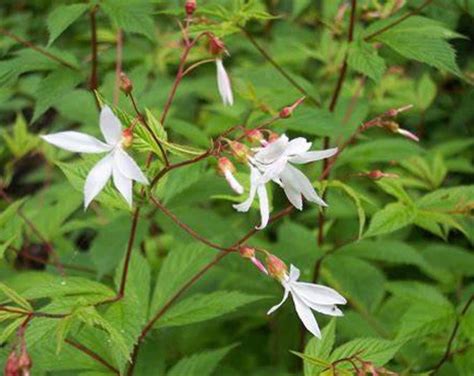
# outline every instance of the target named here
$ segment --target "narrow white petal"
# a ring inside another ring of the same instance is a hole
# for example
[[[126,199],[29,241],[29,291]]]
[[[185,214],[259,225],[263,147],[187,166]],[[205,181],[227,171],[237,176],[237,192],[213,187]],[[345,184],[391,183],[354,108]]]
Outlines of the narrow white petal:
[[[339,304],[345,304],[347,303],[346,299],[335,290],[329,287],[323,285],[301,282],[296,282],[293,286],[294,290],[301,296],[303,296],[306,300],[311,302],[315,304],[330,305]]]
[[[263,172],[262,177],[262,181],[266,183],[267,182],[274,179],[278,179],[279,176],[285,168],[287,164],[287,157],[283,156],[268,165],[264,165],[258,164],[259,169]]]
[[[289,280],[292,282],[296,282],[299,279],[300,275],[300,271],[297,267],[292,264],[290,266]]]
[[[306,329],[316,337],[321,338],[320,330],[313,313],[309,307],[292,291],[292,296],[296,311],[299,317]]]
[[[282,306],[287,299],[289,295],[289,289],[285,288],[284,295],[280,303],[279,303],[271,308],[270,309],[267,313],[267,315],[269,315],[276,311],[276,310]]]
[[[289,160],[292,163],[298,164],[302,164],[320,160],[332,157],[333,156],[338,153],[338,148],[331,148],[333,149],[329,149],[320,151],[308,151],[304,153],[290,157]]]
[[[299,138],[292,139],[288,144],[286,150],[286,155],[290,156],[295,155],[299,155],[305,153],[311,148],[312,144],[312,143],[307,141],[306,139],[302,137],[297,137]]]
[[[336,306],[334,305],[326,305],[314,304],[310,302],[304,302],[312,309],[318,312],[326,315],[339,317],[344,316],[343,312]]]
[[[84,203],[86,209],[91,202],[100,192],[104,187],[109,179],[112,173],[113,158],[109,153],[95,165],[91,170],[87,176],[84,187]]]
[[[101,153],[106,152],[111,150],[111,147],[92,136],[78,132],[72,131],[67,131],[41,136],[42,139],[51,144],[58,147],[72,152],[87,153]]]
[[[317,194],[308,178],[300,171],[296,168],[291,165],[292,164],[287,164],[284,171],[285,178],[282,173],[282,179],[284,183],[288,182],[296,189],[302,193],[302,194],[308,201],[316,203],[322,206],[328,206]]]
[[[121,173],[117,166],[113,166],[112,174],[114,185],[124,198],[131,208],[133,203],[132,180]]]
[[[223,101],[224,105],[233,105],[234,101],[233,96],[230,80],[221,59],[216,59],[218,89],[221,97]]]
[[[119,168],[123,175],[130,179],[131,179],[146,185],[149,184],[148,180],[134,160],[121,148],[116,148],[114,155],[114,161],[117,167]]]
[[[259,200],[261,218],[261,222],[260,226],[255,227],[260,230],[261,229],[265,228],[268,224],[270,211],[268,197],[265,185],[264,184],[260,184],[257,188],[257,192]]]
[[[299,191],[288,185],[283,185],[283,188],[286,195],[291,204],[297,209],[301,211],[303,208],[303,202],[301,193]]]
[[[111,145],[116,145],[121,140],[122,134],[122,126],[120,121],[108,106],[104,106],[101,111],[100,116],[100,127],[103,135],[107,143]]]
[[[284,155],[285,155],[285,151],[288,144],[288,138],[286,135],[282,135],[275,141],[270,143],[266,146],[262,148],[256,153],[254,157],[257,162],[263,164],[267,164],[272,163]]]
[[[250,168],[250,188],[249,197],[243,202],[242,203],[233,205],[233,206],[237,211],[242,212],[247,212],[250,208],[254,200],[257,191],[257,187],[260,182],[261,175],[256,168],[249,164]]]
[[[244,189],[234,176],[231,171],[227,170],[225,172],[225,176],[226,180],[231,188],[238,194],[243,194],[244,190]]]

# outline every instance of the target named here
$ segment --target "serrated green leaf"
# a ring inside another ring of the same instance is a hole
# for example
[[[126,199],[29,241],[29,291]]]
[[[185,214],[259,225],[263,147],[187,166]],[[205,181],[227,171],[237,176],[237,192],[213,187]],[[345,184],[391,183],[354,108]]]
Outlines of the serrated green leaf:
[[[167,376],[210,376],[216,368],[218,364],[227,354],[230,351],[236,346],[232,345],[216,350],[208,351],[190,356],[181,360],[171,368],[167,374]]]
[[[0,335],[0,343],[5,343],[8,339],[22,324],[25,320],[25,317],[21,317],[13,321],[7,326],[5,327]]]
[[[235,291],[219,291],[209,294],[196,294],[178,303],[168,310],[164,316],[156,322],[156,327],[180,326],[205,321],[214,318],[222,316],[233,311],[237,308],[251,303],[264,298],[264,296],[250,295]]]
[[[74,4],[70,5],[63,5],[59,6],[52,11],[48,16],[47,22],[48,30],[50,35],[49,38],[48,45],[51,45],[57,38],[89,8],[89,4]]]
[[[335,341],[335,336],[336,320],[332,319],[325,328],[322,329],[322,333],[321,340],[315,337],[311,338],[307,345],[306,344],[304,355],[314,358],[326,360],[329,359],[330,354],[333,348]],[[309,362],[304,362],[304,376],[312,376],[317,374],[322,371],[322,367],[316,365]]]
[[[364,236],[365,238],[389,233],[396,231],[413,223],[416,217],[417,212],[415,207],[405,205],[401,203],[392,203],[376,213],[372,218],[368,229]]]
[[[0,283],[0,291],[8,298],[6,299],[4,298],[0,299],[2,303],[11,301],[17,304],[24,309],[28,311],[33,311],[33,307],[31,305],[25,298],[21,296],[15,291],[9,287],[2,283]]]
[[[353,69],[369,77],[375,81],[380,81],[386,69],[386,65],[384,59],[379,56],[376,49],[369,44],[360,40],[354,43],[350,46],[347,64]]]

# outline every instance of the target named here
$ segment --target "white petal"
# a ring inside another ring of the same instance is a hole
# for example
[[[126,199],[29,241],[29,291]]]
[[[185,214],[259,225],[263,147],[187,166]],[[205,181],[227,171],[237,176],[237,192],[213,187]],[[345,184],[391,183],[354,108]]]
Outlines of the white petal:
[[[259,163],[264,164],[268,164],[273,162],[281,157],[285,155],[285,151],[288,144],[288,138],[286,135],[282,135],[275,141],[270,143],[266,146],[260,149],[255,155],[255,160]]]
[[[67,131],[41,136],[45,141],[53,145],[58,147],[72,152],[87,153],[101,153],[106,152],[111,150],[111,147],[92,136],[78,132],[72,131]]]
[[[278,179],[279,176],[285,168],[287,164],[287,157],[283,156],[268,165],[264,165],[258,164],[259,169],[263,172],[262,179],[264,183],[268,182],[270,180]]]
[[[283,185],[283,188],[285,193],[287,197],[290,202],[296,209],[301,210],[303,209],[303,205],[302,196],[300,192],[289,185]]]
[[[340,304],[346,304],[347,302],[345,298],[332,288],[323,285],[301,282],[297,282],[293,284],[293,289],[301,296],[306,300],[315,304],[329,305]]]
[[[310,302],[304,302],[312,309],[318,312],[326,315],[340,317],[345,315],[343,313],[337,306],[333,305],[321,305],[313,304]]]
[[[119,168],[123,175],[130,179],[134,180],[143,184],[148,184],[148,180],[142,172],[139,167],[131,157],[121,148],[117,148],[114,153],[114,160],[117,167]]]
[[[249,165],[250,167],[250,188],[249,197],[243,202],[242,203],[233,205],[233,206],[237,211],[242,212],[247,212],[250,208],[251,204],[252,204],[256,194],[258,184],[260,184],[261,175],[257,169],[251,165]]]
[[[121,173],[117,166],[113,166],[112,175],[114,184],[117,189],[121,194],[129,205],[131,207],[133,202],[132,179],[128,178]]]
[[[296,189],[301,192],[308,201],[316,203],[322,206],[328,206],[317,194],[308,178],[300,171],[294,167],[290,164],[287,164],[281,176],[282,180],[285,185],[289,184]]]
[[[120,121],[108,106],[104,106],[101,111],[100,116],[100,127],[103,135],[107,143],[111,145],[115,145],[121,141],[122,135],[122,126]]]
[[[320,330],[315,318],[310,308],[292,291],[292,296],[296,311],[300,319],[308,331],[312,333],[315,337],[321,338]]]
[[[306,139],[302,137],[297,137],[299,138],[292,139],[288,144],[286,150],[286,155],[290,156],[294,155],[298,155],[302,154],[306,152],[311,148],[312,144],[312,143],[307,141]]]
[[[295,282],[299,279],[300,275],[300,271],[297,267],[292,264],[290,266],[290,270],[289,279],[291,282]]]
[[[243,194],[244,190],[244,189],[234,176],[231,171],[227,170],[225,172],[225,176],[226,180],[231,188],[237,193],[239,194]]]
[[[264,184],[260,184],[257,188],[257,192],[259,200],[260,211],[261,217],[261,222],[260,226],[255,227],[260,230],[266,227],[268,223],[269,219],[269,215],[270,211],[268,197],[265,185]]]
[[[221,97],[223,101],[224,105],[233,105],[234,101],[233,96],[230,80],[224,67],[223,63],[221,59],[216,59],[218,89]]]
[[[285,288],[284,295],[280,303],[279,303],[271,308],[270,309],[267,313],[267,315],[269,315],[276,311],[279,307],[280,308],[287,299],[289,294],[289,289]]]
[[[306,163],[320,160],[328,158],[333,156],[338,153],[338,148],[331,148],[333,149],[329,149],[320,151],[310,151],[297,155],[290,157],[289,160],[290,162],[298,164],[302,164]]]
[[[109,179],[112,173],[113,158],[109,153],[95,165],[88,174],[85,182],[84,191],[85,208],[87,208],[92,200],[97,196],[104,187]]]

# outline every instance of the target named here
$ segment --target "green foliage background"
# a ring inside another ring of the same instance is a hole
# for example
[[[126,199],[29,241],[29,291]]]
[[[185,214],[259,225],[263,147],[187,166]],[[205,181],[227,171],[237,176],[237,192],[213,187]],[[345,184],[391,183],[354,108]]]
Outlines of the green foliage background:
[[[25,339],[33,362],[32,375],[106,375],[114,372],[70,344],[79,343],[91,349],[121,373],[126,373],[129,357],[144,325],[196,272],[215,257],[215,251],[200,245],[163,215],[147,205],[138,228],[125,299],[109,305],[92,306],[116,294],[130,227],[130,213],[113,188],[107,189],[87,212],[83,211],[81,189],[92,160],[79,158],[44,144],[37,135],[71,128],[98,135],[98,113],[93,93],[89,89],[91,32],[88,12],[97,5],[99,95],[111,104],[114,93],[117,27],[124,30],[123,69],[132,80],[137,101],[167,145],[175,162],[209,148],[211,138],[236,124],[255,127],[301,96],[301,92],[286,80],[252,45],[242,26],[310,96],[291,118],[274,124],[275,132],[306,136],[318,149],[323,137],[331,137],[331,146],[344,142],[364,122],[388,110],[410,104],[414,107],[396,118],[400,126],[421,136],[418,144],[381,128],[365,132],[341,154],[328,181],[318,182],[320,163],[304,169],[318,189],[327,191],[328,206],[324,245],[317,246],[318,207],[306,204],[304,212],[295,212],[253,237],[248,244],[263,247],[301,268],[304,280],[312,280],[314,263],[322,257],[320,281],[340,291],[349,301],[342,318],[332,321],[317,314],[324,335],[322,340],[306,337],[306,349],[300,348],[300,324],[290,302],[270,318],[265,311],[281,298],[281,286],[255,271],[251,264],[235,255],[227,256],[198,281],[159,319],[141,347],[135,370],[135,375],[284,375],[351,374],[350,363],[338,363],[336,371],[328,368],[333,361],[354,355],[402,375],[429,374],[444,356],[454,327],[459,324],[446,361],[436,373],[440,375],[474,375],[474,307],[461,312],[474,293],[473,149],[474,81],[474,0],[436,0],[414,15],[383,33],[376,32],[425,2],[410,0],[392,15],[396,1],[357,1],[354,42],[347,44],[350,9],[341,14],[342,0],[198,1],[197,18],[208,21],[192,25],[192,34],[208,29],[223,39],[231,55],[224,62],[232,78],[237,104],[225,108],[218,97],[214,64],[204,64],[187,76],[180,87],[164,130],[158,120],[173,81],[181,50],[180,33],[175,19],[184,17],[182,1],[109,0],[81,1],[3,0],[0,6],[0,28],[40,47],[63,60],[62,64],[0,33],[0,138],[1,184],[14,203],[0,202],[0,305],[53,313],[72,312],[66,319],[35,317],[28,326]],[[169,173],[154,192],[182,221],[216,243],[231,245],[259,220],[256,209],[247,214],[236,213],[230,206],[236,199],[214,169],[215,161],[209,160]],[[0,316],[0,364],[4,364],[25,316],[1,311]],[[20,255],[26,251],[45,262],[44,239],[53,244],[66,268],[66,277],[59,274],[50,255],[47,266]],[[346,53],[349,69],[334,113],[327,109]],[[135,156],[143,162],[146,151],[158,152],[142,132],[135,144]],[[190,54],[190,64],[210,57],[204,42]],[[134,113],[128,99],[121,94],[117,106],[125,119]],[[274,189],[272,197],[274,212],[288,205],[280,190]],[[399,176],[373,181],[363,174],[375,170]],[[18,213],[18,209],[39,229],[40,237]],[[163,164],[158,158],[147,175],[152,176]],[[247,181],[247,170],[239,165],[239,177]]]

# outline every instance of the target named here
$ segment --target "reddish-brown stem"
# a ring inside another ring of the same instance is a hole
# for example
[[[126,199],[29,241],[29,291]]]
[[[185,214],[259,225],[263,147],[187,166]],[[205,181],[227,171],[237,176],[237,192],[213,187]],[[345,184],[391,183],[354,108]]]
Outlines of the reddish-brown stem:
[[[113,102],[116,107],[119,101],[120,85],[120,75],[122,72],[123,50],[123,33],[122,29],[118,29],[116,36],[116,51],[115,74],[115,83],[113,97]]]
[[[237,248],[258,232],[254,227],[249,232],[232,245],[226,249],[226,252],[221,252],[209,263],[204,266],[183,285],[163,306],[148,322],[143,329],[132,352],[130,366],[127,372],[128,376],[134,375],[133,373],[140,346],[147,335],[154,325],[179,298],[182,294],[192,286],[208,271],[219,262],[234,249]],[[294,209],[291,205],[270,218],[269,224],[274,222],[287,215]]]
[[[117,375],[121,375],[120,374],[119,370],[114,367],[108,362],[95,352],[81,344],[72,340],[66,338],[65,342],[71,346],[82,352],[102,365],[112,372]]]
[[[20,207],[16,210],[18,214],[24,221],[40,241],[42,241],[47,250],[48,253],[51,254],[54,260],[54,263],[60,274],[64,276],[65,274],[64,269],[61,263],[58,255],[52,245],[43,235],[38,229],[35,225],[23,212]],[[0,195],[7,203],[11,204],[13,201],[4,190],[1,186],[0,189]]]
[[[136,102],[132,92],[130,92],[128,96],[129,96],[130,100],[139,120],[144,126],[150,134],[160,150],[161,153],[166,166],[169,166],[170,163],[165,150],[162,144],[156,135],[153,129],[151,128],[146,119],[141,113],[139,110]]]
[[[310,94],[297,82],[292,78],[290,74],[286,72],[284,68],[274,60],[270,54],[263,48],[247,30],[241,27],[243,33],[250,42],[257,50],[287,81],[301,93],[309,99],[315,106],[320,107],[321,105],[320,101]]]
[[[460,320],[466,313],[471,305],[474,301],[474,294],[472,294],[462,310],[460,315],[457,319],[447,343],[446,349],[441,359],[430,373],[430,375],[436,374],[446,361],[448,361],[452,354],[451,350],[456,336],[460,326]]]
[[[215,62],[215,59],[207,59],[195,63],[191,65],[187,68],[184,70],[182,75],[183,77],[190,73],[195,69],[200,66],[208,63]]]
[[[176,224],[194,238],[204,244],[219,251],[228,252],[236,251],[236,249],[226,248],[219,245],[207,239],[198,233],[189,226],[181,221],[178,217],[167,208],[158,200],[154,197],[150,196],[150,201]]]
[[[96,90],[98,86],[98,72],[97,74],[98,63],[97,48],[98,50],[97,35],[96,14],[98,7],[94,6],[89,13],[90,18],[91,34],[91,71],[90,75],[89,88],[92,90]]]
[[[12,39],[26,47],[34,50],[52,60],[57,62],[62,65],[72,70],[79,71],[79,69],[75,66],[59,57],[36,45],[31,42],[24,39],[12,33],[5,29],[0,27],[0,33]]]
[[[369,41],[375,37],[391,29],[407,19],[412,16],[417,14],[432,2],[434,0],[426,0],[426,1],[416,8],[409,12],[404,15],[398,19],[382,28],[364,37],[364,41]]]

